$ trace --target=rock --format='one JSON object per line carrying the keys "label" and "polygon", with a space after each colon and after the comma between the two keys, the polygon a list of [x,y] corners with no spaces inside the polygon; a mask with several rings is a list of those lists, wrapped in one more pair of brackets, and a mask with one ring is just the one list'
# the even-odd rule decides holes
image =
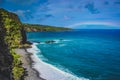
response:
{"label": "rock", "polygon": [[56,41],[52,40],[48,40],[50,41],[45,41],[45,43],[50,44],[50,43],[54,43]]}
{"label": "rock", "polygon": [[26,31],[25,32],[23,25],[21,31],[22,39],[21,43],[24,44],[27,42]]}
{"label": "rock", "polygon": [[33,43],[29,41],[26,41],[26,44],[32,45]]}
{"label": "rock", "polygon": [[32,41],[36,43],[40,43],[42,42],[36,41]]}

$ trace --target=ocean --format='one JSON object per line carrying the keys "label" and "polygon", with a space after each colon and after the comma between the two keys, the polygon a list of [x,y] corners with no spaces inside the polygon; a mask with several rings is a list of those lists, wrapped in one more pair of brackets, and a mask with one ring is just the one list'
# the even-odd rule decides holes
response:
{"label": "ocean", "polygon": [[[38,70],[41,74],[42,77],[47,78],[47,80],[120,80],[120,30],[118,29],[81,29],[79,30],[64,31],[54,32],[31,32],[27,33],[27,36],[28,40],[34,43],[32,49],[29,49],[29,52],[33,52],[35,56],[31,57],[37,62],[32,65],[34,65],[33,67]],[[50,41],[48,40],[52,40],[56,42],[50,43],[45,43],[45,41]]]}

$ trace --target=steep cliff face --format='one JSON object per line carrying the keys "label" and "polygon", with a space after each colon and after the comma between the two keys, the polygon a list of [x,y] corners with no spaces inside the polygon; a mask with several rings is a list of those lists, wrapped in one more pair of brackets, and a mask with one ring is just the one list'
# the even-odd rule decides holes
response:
{"label": "steep cliff face", "polygon": [[26,32],[23,26],[22,25],[21,31],[22,39],[21,43],[23,44],[27,43],[27,39]]}
{"label": "steep cliff face", "polygon": [[[20,80],[21,77],[23,72],[23,67],[22,69],[21,63],[18,58],[20,57],[14,52],[14,49],[20,47],[22,43],[25,43],[27,39],[26,40],[26,35],[23,27],[22,26],[22,25],[17,15],[13,13],[7,11],[3,9],[0,9],[0,79],[3,80]],[[19,71],[20,70],[22,71]]]}
{"label": "steep cliff face", "polygon": [[3,25],[6,30],[6,38],[5,39],[10,47],[15,47],[19,46],[21,42],[24,42],[24,44],[26,40],[26,36],[23,26],[22,28],[22,24],[19,19],[17,15],[13,13],[7,11],[3,9],[0,9],[1,17],[2,17],[2,21]]}
{"label": "steep cliff face", "polygon": [[3,23],[2,24],[2,19],[3,19],[1,15],[1,12],[0,15],[0,79],[3,80],[11,80],[12,78],[11,74],[12,76],[12,64],[13,60],[12,55],[11,55],[9,50],[8,47],[7,43],[5,42],[6,30]]}

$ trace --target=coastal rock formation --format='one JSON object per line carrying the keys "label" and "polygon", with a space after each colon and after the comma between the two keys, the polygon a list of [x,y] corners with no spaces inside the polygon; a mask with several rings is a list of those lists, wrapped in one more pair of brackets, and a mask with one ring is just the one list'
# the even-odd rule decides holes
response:
{"label": "coastal rock formation", "polygon": [[45,41],[45,43],[50,44],[50,43],[54,43],[56,41],[52,40],[48,40],[50,41]]}
{"label": "coastal rock formation", "polygon": [[21,40],[22,44],[25,44],[27,42],[26,31],[25,32],[23,25],[21,30],[22,38],[22,42]]}

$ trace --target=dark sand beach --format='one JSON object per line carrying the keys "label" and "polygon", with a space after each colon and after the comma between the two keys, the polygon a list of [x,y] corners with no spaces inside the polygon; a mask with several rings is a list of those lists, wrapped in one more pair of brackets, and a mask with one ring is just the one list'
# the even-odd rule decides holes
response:
{"label": "dark sand beach", "polygon": [[23,65],[23,67],[26,69],[27,73],[27,77],[26,75],[25,80],[46,80],[44,79],[40,77],[39,78],[39,73],[34,69],[32,67],[33,62],[34,63],[31,58],[30,56],[33,54],[29,53],[28,53],[26,49],[16,49],[15,52],[21,56],[20,60],[22,61]]}

